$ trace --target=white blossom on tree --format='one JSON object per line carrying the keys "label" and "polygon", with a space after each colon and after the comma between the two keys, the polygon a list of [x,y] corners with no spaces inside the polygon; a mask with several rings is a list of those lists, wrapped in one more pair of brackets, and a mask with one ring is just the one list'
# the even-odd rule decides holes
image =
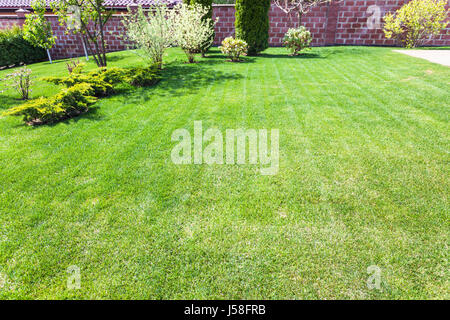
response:
{"label": "white blossom on tree", "polygon": [[130,15],[124,18],[123,22],[125,26],[128,39],[134,43],[141,50],[137,53],[142,52],[145,58],[149,59],[153,63],[162,66],[163,58],[166,49],[175,44],[175,41],[173,32],[172,19],[168,19],[171,10],[164,4],[157,4],[152,6],[149,10],[144,11],[140,5],[137,10],[130,10]]}
{"label": "white blossom on tree", "polygon": [[199,4],[188,5],[181,3],[174,7],[170,14],[171,26],[172,24],[174,38],[178,46],[180,46],[187,56],[189,63],[195,62],[195,54],[200,53],[205,46],[207,47],[211,45],[213,41],[214,27],[216,22],[209,18],[205,18],[209,12],[209,9]]}

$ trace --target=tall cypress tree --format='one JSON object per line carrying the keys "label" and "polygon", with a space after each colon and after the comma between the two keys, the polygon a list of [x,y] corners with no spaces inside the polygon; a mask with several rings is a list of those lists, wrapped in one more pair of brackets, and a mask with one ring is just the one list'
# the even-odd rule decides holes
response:
{"label": "tall cypress tree", "polygon": [[255,55],[268,48],[269,32],[269,17],[268,15],[270,7],[270,0],[236,0],[236,19],[235,23],[236,33],[236,37],[245,41],[246,41],[249,47],[248,52],[249,55]]}
{"label": "tall cypress tree", "polygon": [[[208,13],[205,17],[205,19],[208,18],[212,19],[213,10],[212,5],[213,0],[183,0],[183,2],[189,5],[198,4],[203,5],[201,6],[209,8],[209,12]],[[203,57],[205,54],[209,49],[211,45],[210,46],[209,43],[203,47],[201,52]],[[209,40],[214,40],[215,34],[213,34],[211,39]]]}

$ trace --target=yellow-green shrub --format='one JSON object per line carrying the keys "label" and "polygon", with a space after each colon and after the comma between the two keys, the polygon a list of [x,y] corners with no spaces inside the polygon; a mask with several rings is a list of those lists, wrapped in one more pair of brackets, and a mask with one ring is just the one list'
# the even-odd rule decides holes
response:
{"label": "yellow-green shrub", "polygon": [[19,106],[7,110],[3,115],[19,116],[23,116],[23,120],[29,124],[33,125],[38,124],[52,123],[75,116],[87,111],[90,105],[96,102],[97,99],[93,96],[94,92],[92,86],[86,83],[81,83],[62,90],[55,96],[48,98],[42,98],[44,97],[29,101]]}
{"label": "yellow-green shrub", "polygon": [[129,69],[127,73],[127,82],[133,86],[144,87],[150,86],[154,85],[159,82],[161,78],[159,69],[156,64],[151,66],[142,68],[143,67]]}
{"label": "yellow-green shrub", "polygon": [[384,32],[387,39],[395,38],[403,45],[409,48],[420,46],[431,37],[439,34],[448,24],[446,20],[448,16],[448,12],[445,8],[448,0],[413,0],[403,6],[393,14],[390,12],[384,16],[385,25],[384,26]]}
{"label": "yellow-green shrub", "polygon": [[68,76],[64,77],[47,77],[42,79],[42,80],[59,85],[65,85],[67,88],[81,83],[87,83],[91,85],[94,90],[94,95],[97,97],[103,97],[108,96],[114,93],[114,86],[115,86],[121,83],[128,83],[134,86],[150,86],[155,84],[160,80],[159,69],[156,65],[145,67],[139,67],[127,69],[115,67],[109,68],[98,68],[86,74],[82,73],[72,73]]}
{"label": "yellow-green shrub", "polygon": [[65,85],[66,87],[53,97],[36,99],[6,111],[3,115],[19,116],[23,116],[23,120],[29,124],[38,124],[51,123],[75,116],[87,111],[89,106],[95,102],[97,98],[107,96],[114,93],[114,86],[121,83],[127,83],[136,86],[148,86],[153,85],[160,80],[159,69],[156,65],[146,67],[140,67],[127,69],[117,68],[99,68],[86,74],[72,72],[69,76],[63,77],[51,77],[43,78],[43,80],[59,85]]}
{"label": "yellow-green shrub", "polygon": [[73,73],[66,77],[47,77],[42,79],[42,80],[59,85],[64,85],[69,88],[78,84],[87,83],[93,88],[94,92],[94,96],[99,97],[103,97],[108,96],[114,93],[113,85],[103,80],[100,76],[87,74]]}

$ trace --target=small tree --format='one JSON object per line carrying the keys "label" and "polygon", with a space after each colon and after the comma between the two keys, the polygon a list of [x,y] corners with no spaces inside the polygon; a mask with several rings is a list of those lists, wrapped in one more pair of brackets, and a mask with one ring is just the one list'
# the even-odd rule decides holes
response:
{"label": "small tree", "polygon": [[171,25],[171,20],[167,18],[169,14],[169,10],[165,4],[158,4],[151,7],[148,17],[140,5],[137,10],[129,10],[130,15],[123,20],[127,35],[129,40],[136,44],[138,48],[142,51],[145,58],[149,59],[151,63],[156,64],[160,67],[162,66],[163,58],[165,52],[174,42],[173,29]]}
{"label": "small tree", "polygon": [[[93,56],[94,60],[99,67],[106,67],[107,65],[106,55],[105,30],[105,26],[114,11],[110,10],[107,10],[104,3],[105,0],[59,0],[51,3],[54,12],[57,14],[61,25],[65,25],[69,31],[76,33],[80,33],[87,44],[90,52]],[[75,17],[70,14],[77,8]],[[76,27],[71,26],[75,20]]]}
{"label": "small tree", "polygon": [[[189,5],[198,4],[202,5],[204,7],[208,8],[208,12],[207,13],[204,17],[203,19],[211,19],[211,23],[213,23],[212,19],[213,13],[213,8],[212,6],[213,0],[183,0],[183,2]],[[211,39],[207,39],[209,40],[202,46],[201,51],[202,56],[204,57],[206,53],[209,49],[214,41],[215,33],[211,34]],[[214,27],[214,25],[211,26]]]}
{"label": "small tree", "polygon": [[445,9],[448,0],[413,0],[403,6],[393,14],[389,13],[384,16],[385,25],[383,30],[387,39],[396,38],[403,46],[410,48],[416,47],[422,45],[432,37],[439,34],[448,24],[447,20],[449,11]]}
{"label": "small tree", "polygon": [[288,14],[296,13],[298,18],[298,25],[301,26],[302,20],[303,15],[307,13],[313,9],[313,8],[322,4],[328,3],[333,0],[273,0],[274,4],[284,12]]}
{"label": "small tree", "polygon": [[256,1],[252,0],[236,0],[236,18],[235,22],[236,34],[236,38],[244,40],[248,45],[248,55],[255,55],[268,48],[269,44],[268,42],[269,38],[269,19],[268,14],[270,7],[270,0],[260,0]]}
{"label": "small tree", "polygon": [[174,38],[178,46],[180,46],[187,55],[189,64],[195,62],[195,54],[200,53],[205,46],[211,46],[213,39],[215,21],[205,17],[209,10],[208,8],[198,4],[188,5],[181,3],[174,7],[170,14],[171,26],[172,24]]}
{"label": "small tree", "polygon": [[34,12],[27,15],[23,27],[24,39],[31,43],[33,46],[40,47],[46,50],[50,63],[52,63],[51,55],[49,50],[54,46],[56,37],[53,34],[52,30],[51,23],[45,19],[46,5],[45,0],[36,0],[31,3]]}

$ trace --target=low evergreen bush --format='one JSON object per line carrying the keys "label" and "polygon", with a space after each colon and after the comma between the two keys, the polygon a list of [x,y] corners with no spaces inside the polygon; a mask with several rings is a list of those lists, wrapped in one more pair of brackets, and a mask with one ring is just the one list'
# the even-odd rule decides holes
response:
{"label": "low evergreen bush", "polygon": [[78,115],[87,111],[90,105],[96,102],[97,98],[94,97],[94,90],[90,84],[84,83],[80,83],[68,88],[63,89],[55,96],[48,98],[41,97],[27,102],[19,106],[10,109],[2,115],[19,116],[23,116],[23,120],[28,124],[33,125],[57,122]]}

